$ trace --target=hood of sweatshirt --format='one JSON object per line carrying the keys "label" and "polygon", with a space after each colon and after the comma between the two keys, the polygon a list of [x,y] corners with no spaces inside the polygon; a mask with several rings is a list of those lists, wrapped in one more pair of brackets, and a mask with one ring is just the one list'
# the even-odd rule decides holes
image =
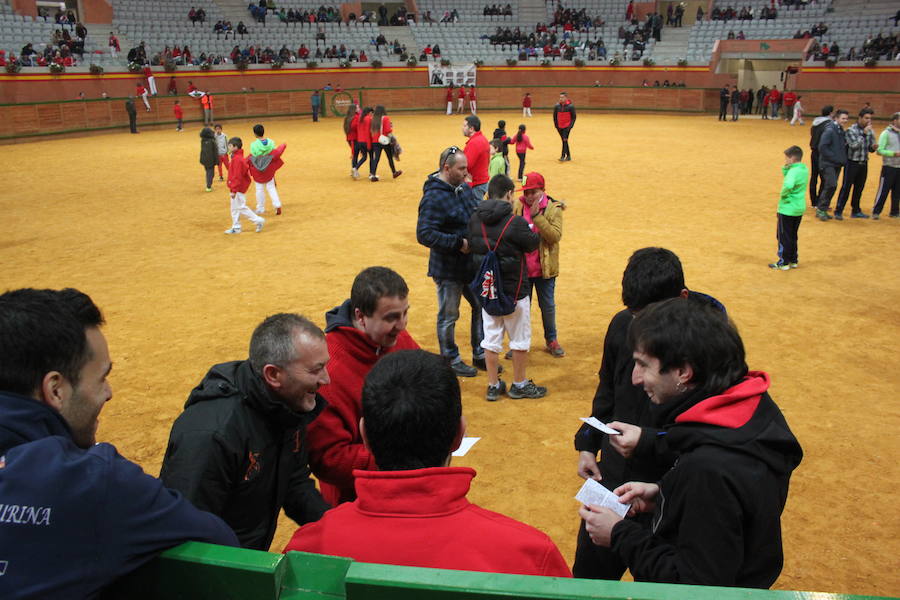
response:
{"label": "hood of sweatshirt", "polygon": [[70,429],[61,415],[55,410],[31,398],[8,392],[0,392],[0,455],[13,447],[47,437],[56,436],[71,437]]}
{"label": "hood of sweatshirt", "polygon": [[423,186],[423,194],[430,193],[434,194],[435,193],[453,196],[457,195],[461,187],[467,185],[465,182],[455,187],[444,181],[439,176],[439,172],[436,171],[428,176]]}
{"label": "hood of sweatshirt", "polygon": [[346,352],[361,364],[367,364],[374,365],[383,353],[390,349],[385,349],[375,344],[364,331],[361,331],[354,326],[350,308],[350,300],[346,299],[341,305],[335,307],[326,313],[326,334],[338,332],[340,340],[339,344]]}
{"label": "hood of sweatshirt", "polygon": [[496,224],[509,217],[512,213],[512,207],[509,203],[502,200],[490,199],[480,203],[476,209],[476,214],[480,221],[487,226],[491,226]]}
{"label": "hood of sweatshirt", "polygon": [[213,139],[214,141],[215,137],[215,132],[210,128],[206,127],[201,130],[200,135],[201,138]]}
{"label": "hood of sweatshirt", "polygon": [[832,120],[830,116],[817,116],[813,121],[812,126],[814,127],[819,125],[827,121],[828,121]]}

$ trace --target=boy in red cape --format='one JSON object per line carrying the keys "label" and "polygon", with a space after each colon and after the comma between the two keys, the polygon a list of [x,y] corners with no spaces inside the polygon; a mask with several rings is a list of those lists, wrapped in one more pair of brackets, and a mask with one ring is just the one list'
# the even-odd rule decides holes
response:
{"label": "boy in red cape", "polygon": [[274,141],[266,137],[264,126],[258,123],[252,128],[257,139],[251,144],[251,155],[249,159],[250,174],[256,185],[256,192],[257,204],[256,213],[260,215],[265,212],[265,206],[266,194],[270,195],[276,215],[282,215],[282,206],[274,178],[275,172],[284,165],[281,156],[286,148],[286,144],[275,147]]}

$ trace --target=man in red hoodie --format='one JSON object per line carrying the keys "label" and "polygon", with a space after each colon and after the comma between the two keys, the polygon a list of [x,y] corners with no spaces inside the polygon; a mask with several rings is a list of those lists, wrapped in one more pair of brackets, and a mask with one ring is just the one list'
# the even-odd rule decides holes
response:
{"label": "man in red hoodie", "polygon": [[241,138],[235,137],[228,140],[228,149],[230,156],[230,161],[226,160],[225,165],[228,170],[228,179],[227,183],[230,191],[232,224],[231,228],[225,231],[226,234],[241,234],[240,216],[244,215],[256,225],[256,232],[260,232],[263,228],[265,219],[257,215],[246,206],[246,198],[245,194],[250,185],[251,179],[249,171],[249,164],[243,153]]}
{"label": "man in red hoodie", "polygon": [[359,422],[362,412],[361,396],[364,379],[377,361],[387,354],[399,350],[420,348],[406,330],[408,315],[408,286],[400,275],[387,267],[369,267],[358,274],[353,283],[350,298],[326,313],[326,340],[331,358],[328,368],[333,381],[319,390],[329,404],[319,417],[308,427],[307,438],[310,449],[310,465],[319,482],[323,496],[332,506],[356,499],[353,469],[377,470],[377,466],[360,435]]}
{"label": "man in red hoodie", "polygon": [[362,562],[486,572],[568,577],[572,574],[555,544],[547,535],[527,525],[469,502],[466,496],[476,472],[468,467],[450,467],[451,452],[459,447],[466,428],[458,380],[450,365],[441,357],[418,349],[391,353],[376,364],[366,378],[362,396],[361,436],[381,470],[360,470],[355,472],[358,500],[330,509],[319,522],[299,528],[284,549],[349,557]]}
{"label": "man in red hoodie", "polygon": [[477,200],[481,201],[487,192],[489,177],[488,169],[490,158],[490,144],[481,131],[481,122],[478,116],[470,115],[465,118],[462,128],[462,134],[468,138],[464,150],[468,165],[468,170],[471,180],[469,184]]}

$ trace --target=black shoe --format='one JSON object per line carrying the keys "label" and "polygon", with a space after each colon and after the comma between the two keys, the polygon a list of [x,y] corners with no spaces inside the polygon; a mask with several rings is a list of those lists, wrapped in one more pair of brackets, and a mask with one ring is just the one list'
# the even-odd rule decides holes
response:
{"label": "black shoe", "polygon": [[862,212],[856,212],[851,214],[851,218],[862,219],[870,219],[869,215],[866,214]]}
{"label": "black shoe", "polygon": [[532,380],[528,380],[525,385],[519,386],[512,384],[509,389],[508,392],[509,397],[514,399],[529,398],[535,399],[544,397],[547,393],[547,388],[545,387],[535,385]]}
{"label": "black shoe", "polygon": [[843,219],[843,217],[841,213],[835,212],[833,218],[838,221],[842,221]]}
{"label": "black shoe", "polygon": [[[486,361],[484,357],[479,358],[473,358],[473,366],[478,369],[482,371],[486,371],[487,369],[486,365]],[[498,363],[498,374],[503,373],[503,366]]]}
{"label": "black shoe", "polygon": [[459,361],[451,364],[451,368],[456,375],[462,377],[475,377],[477,374],[477,369],[471,366],[467,365],[463,361]]}
{"label": "black shoe", "polygon": [[498,384],[495,386],[491,385],[487,385],[486,400],[490,402],[494,402],[498,400],[507,391],[506,384],[502,380],[498,380]]}

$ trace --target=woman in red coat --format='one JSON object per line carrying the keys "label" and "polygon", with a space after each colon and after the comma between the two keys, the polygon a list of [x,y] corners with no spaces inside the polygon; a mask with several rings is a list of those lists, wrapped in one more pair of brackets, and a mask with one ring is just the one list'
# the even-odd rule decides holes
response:
{"label": "woman in red coat", "polygon": [[369,156],[372,147],[370,133],[372,107],[364,107],[356,120],[356,138],[354,146],[354,150],[353,163],[354,165],[352,174],[354,178],[358,178],[359,174],[358,170],[366,161]]}
{"label": "woman in red coat", "polygon": [[377,105],[371,117],[370,132],[372,152],[370,163],[370,173],[369,178],[371,182],[378,182],[377,170],[381,154],[384,152],[387,156],[390,168],[392,172],[393,178],[399,177],[403,172],[396,170],[393,157],[392,135],[392,123],[386,112],[384,106]]}

